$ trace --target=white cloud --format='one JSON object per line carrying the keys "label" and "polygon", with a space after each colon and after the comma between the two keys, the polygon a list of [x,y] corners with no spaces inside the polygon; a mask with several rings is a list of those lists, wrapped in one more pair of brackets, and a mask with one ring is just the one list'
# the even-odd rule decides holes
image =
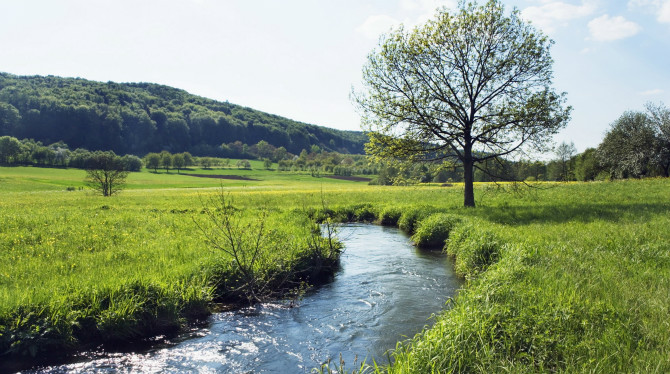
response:
{"label": "white cloud", "polygon": [[627,3],[629,9],[634,9],[639,8],[650,12],[656,14],[657,21],[661,23],[670,23],[670,0],[629,0],[628,5]]}
{"label": "white cloud", "polygon": [[378,39],[382,33],[386,33],[394,26],[398,25],[400,22],[394,18],[390,16],[386,15],[374,15],[367,18],[356,30],[358,32],[362,34],[366,37],[370,39]]}
{"label": "white cloud", "polygon": [[587,16],[593,13],[597,8],[594,2],[589,0],[585,0],[579,5],[570,4],[560,1],[544,1],[544,4],[540,6],[531,6],[522,10],[522,16],[526,19],[530,21],[536,26],[547,33],[554,33],[559,27],[566,26],[571,20]]}
{"label": "white cloud", "polygon": [[663,94],[665,91],[661,89],[653,89],[645,91],[639,92],[638,93],[639,95],[646,96],[651,96]]}
{"label": "white cloud", "polygon": [[612,41],[630,37],[636,34],[641,30],[641,26],[620,16],[611,17],[607,14],[592,20],[588,23],[589,31],[592,39],[596,41]]}
{"label": "white cloud", "polygon": [[660,8],[657,18],[658,21],[664,23],[670,23],[670,0],[665,0],[667,1],[664,1]]}

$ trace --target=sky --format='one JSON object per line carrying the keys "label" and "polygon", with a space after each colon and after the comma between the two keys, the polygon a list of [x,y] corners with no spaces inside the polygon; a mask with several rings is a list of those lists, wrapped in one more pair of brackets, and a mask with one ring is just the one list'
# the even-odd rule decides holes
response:
{"label": "sky", "polygon": [[[414,27],[433,17],[436,8],[457,9],[457,0],[74,0],[0,0],[0,71],[18,75],[54,75],[108,82],[152,82],[180,88],[197,95],[241,105],[304,122],[345,130],[360,130],[360,118],[350,98],[352,90],[361,88],[361,70],[369,53],[378,45],[380,36],[396,26]],[[551,51],[554,62],[554,88],[566,94],[573,111],[569,125],[555,138],[556,142],[574,142],[578,151],[597,146],[612,122],[628,110],[643,110],[646,102],[670,104],[670,0],[502,0],[508,12],[517,7],[525,19],[556,42]]]}

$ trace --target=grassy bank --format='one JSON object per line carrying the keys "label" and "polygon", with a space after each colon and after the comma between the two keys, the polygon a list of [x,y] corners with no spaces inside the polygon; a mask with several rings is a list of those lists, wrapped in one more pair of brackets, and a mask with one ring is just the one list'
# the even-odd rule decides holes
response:
{"label": "grassy bank", "polygon": [[[398,347],[390,372],[670,372],[670,192],[670,180],[657,180],[538,185],[540,188],[517,190],[511,185],[480,184],[476,187],[477,209],[462,209],[462,187],[383,187],[304,176],[283,180],[266,176],[263,183],[227,184],[223,187],[250,223],[266,209],[275,247],[267,252],[265,269],[275,264],[302,264],[300,258],[308,257],[313,227],[309,218],[375,222],[399,227],[414,234],[414,240],[422,246],[443,248],[455,258],[456,270],[468,280],[467,285],[430,329]],[[207,198],[220,189],[220,181],[168,174],[138,173],[132,178],[157,178],[148,190],[130,187],[114,198],[97,197],[86,191],[66,191],[62,188],[84,178],[61,174],[79,171],[3,167],[0,171],[0,326],[3,353],[48,350],[64,341],[73,346],[90,330],[111,340],[142,336],[166,328],[176,328],[192,317],[207,312],[208,303],[222,291],[222,280],[235,278],[224,271],[231,260],[206,244],[195,223],[204,218]],[[60,183],[48,183],[51,171]]]}
{"label": "grassy bank", "polygon": [[[397,225],[414,234],[413,239],[418,245],[435,246],[437,241],[455,260],[456,271],[468,280],[467,285],[446,311],[438,315],[434,326],[406,342],[398,343],[393,366],[375,369],[368,367],[362,371],[401,373],[492,372],[582,372],[601,373],[624,372],[670,372],[670,229],[670,182],[665,180],[560,185],[520,195],[495,193],[479,208],[467,210],[434,204],[422,206],[392,204],[386,207],[359,207],[353,218]],[[350,208],[327,213],[341,219],[351,218]]]}
{"label": "grassy bank", "polygon": [[[219,214],[221,207],[212,197],[217,197],[221,187],[209,189],[173,189],[129,190],[114,198],[99,197],[88,191],[42,190],[38,189],[6,192],[0,195],[0,334],[0,370],[10,370],[17,361],[30,362],[51,352],[74,350],[91,343],[133,341],[179,329],[190,321],[209,314],[212,302],[245,302],[248,295],[248,275],[243,273],[232,254],[214,248],[201,229],[208,230],[215,224],[207,213]],[[232,191],[229,197],[236,209],[236,236],[243,239],[238,244],[246,247],[262,238],[257,258],[247,268],[252,274],[256,294],[273,295],[300,286],[301,281],[313,282],[333,271],[336,257],[314,230],[314,224],[299,207],[279,210],[272,194],[260,193],[245,194]],[[62,170],[35,169],[39,176],[48,171],[61,176]],[[27,179],[18,179],[13,186],[32,185]],[[264,232],[258,234],[261,224]]]}

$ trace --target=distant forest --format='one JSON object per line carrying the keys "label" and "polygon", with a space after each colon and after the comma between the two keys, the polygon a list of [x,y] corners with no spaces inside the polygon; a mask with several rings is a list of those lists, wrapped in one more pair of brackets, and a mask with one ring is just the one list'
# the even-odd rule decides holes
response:
{"label": "distant forest", "polygon": [[238,105],[213,100],[190,94],[186,91],[162,85],[146,83],[105,83],[76,78],[64,78],[52,76],[22,76],[0,73],[0,136],[7,135],[19,138],[27,138],[47,144],[63,142],[72,149],[111,150],[119,154],[143,155],[164,150],[172,152],[189,152],[198,156],[236,157],[234,148],[225,145],[233,143],[253,145],[263,140],[278,148],[283,147],[290,153],[296,154],[315,145],[325,150],[349,154],[362,154],[367,138],[363,132],[337,130],[303,123]]}

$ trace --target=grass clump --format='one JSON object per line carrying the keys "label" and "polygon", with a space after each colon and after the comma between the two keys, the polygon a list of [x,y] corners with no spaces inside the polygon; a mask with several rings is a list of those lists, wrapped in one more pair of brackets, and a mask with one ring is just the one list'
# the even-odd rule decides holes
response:
{"label": "grass clump", "polygon": [[403,212],[398,220],[398,227],[405,232],[409,234],[413,234],[417,226],[419,221],[420,221],[437,210],[435,208],[423,205],[413,206],[407,207]]}
{"label": "grass clump", "polygon": [[338,205],[331,208],[323,208],[315,215],[318,217],[328,217],[332,219],[336,222],[340,222],[344,223],[349,222],[371,222],[375,221],[377,214],[375,206],[370,203],[364,203],[360,204],[354,204]]}
{"label": "grass clump", "polygon": [[450,233],[461,221],[461,219],[455,215],[443,213],[435,213],[420,221],[412,237],[412,239],[416,246],[420,248],[441,248],[445,245],[445,241],[449,238]]}
{"label": "grass clump", "polygon": [[379,223],[384,226],[398,226],[398,222],[402,214],[402,209],[398,207],[394,206],[385,207],[380,211],[379,216]]}
{"label": "grass clump", "polygon": [[485,270],[500,258],[502,244],[500,239],[494,232],[482,228],[483,224],[478,224],[472,221],[466,221],[456,227],[451,233],[448,240],[444,246],[445,252],[455,259],[455,271],[460,275],[466,277],[470,277],[480,272]]}

